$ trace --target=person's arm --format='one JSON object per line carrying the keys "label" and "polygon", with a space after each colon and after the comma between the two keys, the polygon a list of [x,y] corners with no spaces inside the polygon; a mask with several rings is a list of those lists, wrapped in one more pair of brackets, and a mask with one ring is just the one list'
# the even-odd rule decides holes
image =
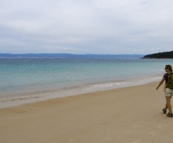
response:
{"label": "person's arm", "polygon": [[161,85],[162,85],[165,80],[165,78],[163,77],[159,84],[156,88],[158,90]]}

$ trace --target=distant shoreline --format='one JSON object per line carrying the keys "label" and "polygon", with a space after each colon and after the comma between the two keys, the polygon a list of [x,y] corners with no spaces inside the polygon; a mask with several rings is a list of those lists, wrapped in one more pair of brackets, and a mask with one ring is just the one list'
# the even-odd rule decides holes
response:
{"label": "distant shoreline", "polygon": [[56,54],[50,53],[40,53],[36,54],[32,53],[26,54],[18,54],[4,53],[0,53],[0,58],[141,58],[145,55],[139,54],[77,54],[61,53],[54,53]]}

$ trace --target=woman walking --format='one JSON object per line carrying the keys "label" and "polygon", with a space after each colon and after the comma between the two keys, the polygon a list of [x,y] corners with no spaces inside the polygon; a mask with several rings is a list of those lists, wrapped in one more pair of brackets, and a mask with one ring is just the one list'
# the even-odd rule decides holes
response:
{"label": "woman walking", "polygon": [[165,108],[162,109],[164,110],[162,110],[165,115],[166,113],[168,108],[169,113],[166,115],[169,117],[173,117],[171,102],[171,98],[173,93],[173,90],[167,87],[168,81],[169,78],[168,78],[171,73],[172,75],[172,66],[170,65],[166,65],[165,68],[166,73],[164,74],[162,79],[156,89],[158,90],[159,88],[164,82],[165,80],[164,95],[166,99],[166,103]]}

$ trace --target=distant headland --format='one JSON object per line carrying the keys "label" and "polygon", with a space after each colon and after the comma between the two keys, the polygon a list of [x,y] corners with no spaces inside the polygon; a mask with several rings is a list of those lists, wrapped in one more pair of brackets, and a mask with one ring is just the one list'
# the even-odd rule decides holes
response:
{"label": "distant headland", "polygon": [[145,55],[142,59],[173,59],[173,51],[169,51],[171,52],[167,52],[157,53]]}

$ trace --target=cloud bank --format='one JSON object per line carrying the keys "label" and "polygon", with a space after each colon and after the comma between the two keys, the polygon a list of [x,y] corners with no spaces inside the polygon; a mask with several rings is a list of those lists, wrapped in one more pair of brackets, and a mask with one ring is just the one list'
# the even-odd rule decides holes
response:
{"label": "cloud bank", "polygon": [[131,1],[127,0],[82,0],[66,0],[62,1],[58,0],[36,0],[38,1],[30,0],[0,0],[0,53],[68,53],[87,54],[85,53],[96,54],[145,54],[172,50],[173,40],[173,17],[172,19],[173,11],[172,7],[173,1],[171,0],[135,0]]}

